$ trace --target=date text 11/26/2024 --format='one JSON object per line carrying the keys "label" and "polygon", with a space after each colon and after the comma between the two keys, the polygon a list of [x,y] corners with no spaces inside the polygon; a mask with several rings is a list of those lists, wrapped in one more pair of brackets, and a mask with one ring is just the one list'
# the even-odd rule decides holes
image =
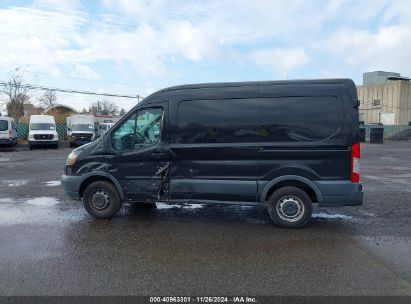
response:
{"label": "date text 11/26/2024", "polygon": [[180,297],[176,296],[167,297],[166,295],[162,297],[150,297],[150,303],[258,303],[257,299],[254,297],[241,296],[225,297],[204,296],[192,297],[184,296]]}

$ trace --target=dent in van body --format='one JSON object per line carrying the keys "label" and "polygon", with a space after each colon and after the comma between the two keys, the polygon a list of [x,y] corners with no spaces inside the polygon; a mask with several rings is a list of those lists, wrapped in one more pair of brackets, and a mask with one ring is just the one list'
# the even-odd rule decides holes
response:
{"label": "dent in van body", "polygon": [[108,166],[109,164],[105,162],[103,156],[102,158],[96,159],[92,162],[84,162],[80,167],[75,173],[75,175],[84,175],[91,172],[95,171],[99,171],[103,172],[107,171]]}
{"label": "dent in van body", "polygon": [[[167,201],[169,198],[169,161],[159,162],[144,162],[142,161],[130,168],[128,168],[126,163],[121,166],[117,163],[112,163],[108,162],[105,168],[107,172],[117,178],[127,201],[152,201],[156,200]],[[138,172],[154,172],[150,175],[143,175]],[[123,175],[124,172],[127,175]]]}
{"label": "dent in van body", "polygon": [[[97,173],[106,173],[117,181],[121,191],[124,195],[125,199],[129,201],[152,200],[156,200],[167,201],[169,198],[169,181],[170,183],[169,174],[169,162],[159,162],[153,169],[154,174],[152,176],[145,179],[141,179],[132,181],[124,179],[115,178],[119,169],[117,165],[112,163],[102,156],[96,159],[96,157],[93,162],[83,162],[73,175],[80,176],[85,176],[89,177],[95,175],[101,175]],[[137,192],[145,193],[145,197],[142,199],[137,199],[128,194]]]}

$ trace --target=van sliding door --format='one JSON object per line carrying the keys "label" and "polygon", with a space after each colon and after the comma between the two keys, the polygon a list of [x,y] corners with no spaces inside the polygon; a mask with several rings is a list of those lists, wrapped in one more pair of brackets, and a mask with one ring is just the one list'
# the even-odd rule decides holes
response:
{"label": "van sliding door", "polygon": [[257,137],[257,98],[244,98],[238,99],[229,98],[225,99],[214,99],[182,100],[175,109],[176,119],[173,129],[173,135],[170,141],[171,157],[171,181],[170,185],[171,199],[178,200],[216,202],[220,201],[231,202],[255,202],[257,189],[257,148],[255,144]]}

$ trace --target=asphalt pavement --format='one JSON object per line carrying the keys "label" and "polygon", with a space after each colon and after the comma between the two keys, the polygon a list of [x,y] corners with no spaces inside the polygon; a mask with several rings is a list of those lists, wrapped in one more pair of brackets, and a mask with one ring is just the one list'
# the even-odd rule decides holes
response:
{"label": "asphalt pavement", "polygon": [[184,205],[174,206],[159,204],[155,210],[126,204],[117,216],[110,220],[95,220],[86,213],[81,202],[72,201],[65,197],[59,182],[69,149],[47,150],[42,149],[0,152],[0,295],[250,295],[411,295],[411,142],[392,142],[381,145],[362,144],[361,168],[365,194],[364,206],[357,207],[315,208],[313,218],[306,228],[297,230],[281,229],[272,224],[264,207]]}

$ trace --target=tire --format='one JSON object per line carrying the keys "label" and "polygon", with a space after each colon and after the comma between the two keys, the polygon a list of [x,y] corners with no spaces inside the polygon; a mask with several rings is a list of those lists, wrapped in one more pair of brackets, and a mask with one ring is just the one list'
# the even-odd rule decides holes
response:
{"label": "tire", "polygon": [[311,218],[313,206],[310,198],[306,192],[296,187],[290,187],[284,187],[280,188],[271,194],[268,204],[268,211],[273,222],[277,225],[284,228],[300,228],[306,225]]}
{"label": "tire", "polygon": [[84,207],[89,214],[94,217],[98,219],[108,219],[112,217],[121,209],[122,203],[118,192],[116,188],[112,183],[104,181],[96,181],[87,186],[83,194],[83,201]]}

